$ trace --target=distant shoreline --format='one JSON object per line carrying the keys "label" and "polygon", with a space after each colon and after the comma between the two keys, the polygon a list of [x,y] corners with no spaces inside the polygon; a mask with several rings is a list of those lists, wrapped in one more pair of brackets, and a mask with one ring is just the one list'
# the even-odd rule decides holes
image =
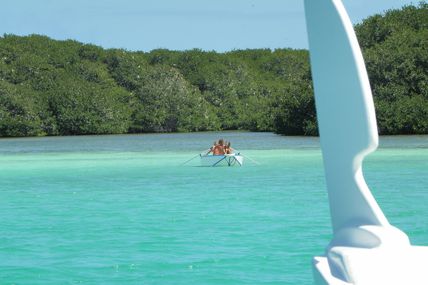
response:
{"label": "distant shoreline", "polygon": [[[47,138],[51,138],[82,137],[99,137],[126,136],[136,136],[169,135],[203,134],[223,134],[248,133],[255,133],[253,134],[262,133],[268,133],[282,137],[289,137],[315,138],[319,138],[319,136],[299,135],[286,135],[268,131],[264,132],[260,132],[247,130],[220,130],[218,131],[209,131],[187,132],[164,132],[142,133],[133,133],[111,134],[94,134],[72,135],[55,135],[37,136],[15,137],[0,137],[0,140],[17,139],[24,139]],[[399,137],[427,137],[428,139],[428,134],[402,134],[386,135],[382,135],[378,134],[379,138],[383,138],[392,137],[390,138]]]}

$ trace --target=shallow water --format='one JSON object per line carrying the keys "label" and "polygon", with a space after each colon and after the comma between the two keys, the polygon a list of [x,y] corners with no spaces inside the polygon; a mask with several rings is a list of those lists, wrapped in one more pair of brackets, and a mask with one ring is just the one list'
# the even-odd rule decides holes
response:
{"label": "shallow water", "polygon": [[[213,133],[8,139],[0,140],[0,177],[1,185],[0,216],[2,220],[0,231],[0,284],[312,284],[311,257],[322,253],[331,237],[331,231],[320,149],[317,138],[283,137],[268,133],[227,132]],[[380,150],[368,157],[364,165],[366,181],[391,223],[406,231],[413,243],[428,245],[428,188],[428,136],[403,137],[382,137]],[[197,158],[182,166],[184,162],[195,156],[220,136],[229,139],[247,158],[243,167],[197,167]]]}

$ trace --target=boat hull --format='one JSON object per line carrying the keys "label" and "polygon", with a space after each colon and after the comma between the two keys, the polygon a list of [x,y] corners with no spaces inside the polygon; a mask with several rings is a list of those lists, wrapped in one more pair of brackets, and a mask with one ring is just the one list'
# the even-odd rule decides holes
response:
{"label": "boat hull", "polygon": [[201,166],[241,166],[243,165],[244,157],[238,154],[227,154],[225,155],[201,155],[200,158]]}

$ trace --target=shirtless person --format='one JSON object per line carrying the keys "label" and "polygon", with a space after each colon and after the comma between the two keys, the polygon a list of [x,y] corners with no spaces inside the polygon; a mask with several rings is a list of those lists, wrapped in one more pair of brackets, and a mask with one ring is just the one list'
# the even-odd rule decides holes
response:
{"label": "shirtless person", "polygon": [[214,150],[217,145],[217,141],[215,141],[212,146],[206,154],[207,155],[211,153],[214,153]]}
{"label": "shirtless person", "polygon": [[215,155],[223,155],[225,154],[224,145],[224,141],[223,139],[219,139],[217,144],[214,147],[213,152],[212,150],[214,156]]}
{"label": "shirtless person", "polygon": [[228,142],[225,147],[225,153],[228,154],[232,154],[234,153],[234,149],[231,147],[231,143],[229,142]]}

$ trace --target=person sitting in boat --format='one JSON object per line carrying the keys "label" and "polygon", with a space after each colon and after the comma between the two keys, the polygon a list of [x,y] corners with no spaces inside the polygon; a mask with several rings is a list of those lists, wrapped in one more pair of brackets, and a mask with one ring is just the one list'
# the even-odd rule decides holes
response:
{"label": "person sitting in boat", "polygon": [[232,154],[234,153],[234,149],[231,147],[231,143],[229,142],[228,141],[225,147],[225,153],[228,154]]}
{"label": "person sitting in boat", "polygon": [[212,150],[214,156],[215,155],[224,155],[225,153],[224,145],[224,141],[223,139],[219,139],[217,144],[214,147],[213,152]]}
{"label": "person sitting in boat", "polygon": [[224,154],[227,154],[227,147],[228,141],[224,140],[223,143]]}
{"label": "person sitting in boat", "polygon": [[214,150],[218,143],[216,142],[218,141],[214,141],[213,145],[211,147],[207,153],[205,154],[207,155],[214,152]]}

